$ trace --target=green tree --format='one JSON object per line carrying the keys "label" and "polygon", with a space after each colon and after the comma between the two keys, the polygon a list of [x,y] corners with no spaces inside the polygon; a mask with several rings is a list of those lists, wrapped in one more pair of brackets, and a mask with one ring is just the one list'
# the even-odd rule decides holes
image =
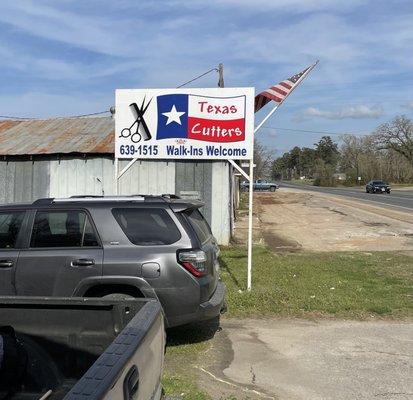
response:
{"label": "green tree", "polygon": [[318,143],[315,143],[315,149],[317,158],[321,159],[327,164],[334,167],[337,165],[339,157],[338,145],[332,140],[330,136],[323,136]]}

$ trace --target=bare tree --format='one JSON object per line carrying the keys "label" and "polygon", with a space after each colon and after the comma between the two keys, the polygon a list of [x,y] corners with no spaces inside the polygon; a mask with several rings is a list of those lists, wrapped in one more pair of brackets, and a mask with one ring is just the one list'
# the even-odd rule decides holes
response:
{"label": "bare tree", "polygon": [[254,170],[255,179],[269,178],[271,174],[271,170],[273,159],[273,155],[265,146],[260,143],[255,139],[254,142],[254,163],[256,166]]}
{"label": "bare tree", "polygon": [[377,148],[380,150],[386,149],[387,150],[392,150],[402,155],[413,165],[413,125],[412,121],[404,116],[397,116],[392,122],[383,124],[377,128],[374,134],[375,136]]}

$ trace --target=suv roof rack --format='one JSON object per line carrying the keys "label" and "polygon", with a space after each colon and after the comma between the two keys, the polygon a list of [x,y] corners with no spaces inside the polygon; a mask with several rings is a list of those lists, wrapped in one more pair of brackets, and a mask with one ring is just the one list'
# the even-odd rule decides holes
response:
{"label": "suv roof rack", "polygon": [[137,202],[145,202],[143,201],[154,202],[159,201],[164,202],[173,203],[178,200],[180,200],[186,203],[198,203],[191,200],[186,200],[174,194],[150,195],[133,194],[133,195],[110,196],[94,195],[76,195],[64,198],[44,198],[36,200],[31,204],[36,205],[49,205],[55,203],[85,202],[116,202],[120,201]]}
{"label": "suv roof rack", "polygon": [[87,202],[106,201],[110,202],[117,201],[144,201],[146,197],[140,196],[96,196],[92,195],[94,196],[72,196],[68,198],[54,198],[53,201],[54,203],[61,202]]}

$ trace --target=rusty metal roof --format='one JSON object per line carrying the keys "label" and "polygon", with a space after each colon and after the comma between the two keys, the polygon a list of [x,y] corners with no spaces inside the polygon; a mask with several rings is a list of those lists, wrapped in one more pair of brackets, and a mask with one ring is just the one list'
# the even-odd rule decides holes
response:
{"label": "rusty metal roof", "polygon": [[65,118],[41,120],[0,120],[0,155],[25,155],[48,154],[77,153],[101,153],[114,154],[114,120],[110,117],[95,117],[93,118]]}

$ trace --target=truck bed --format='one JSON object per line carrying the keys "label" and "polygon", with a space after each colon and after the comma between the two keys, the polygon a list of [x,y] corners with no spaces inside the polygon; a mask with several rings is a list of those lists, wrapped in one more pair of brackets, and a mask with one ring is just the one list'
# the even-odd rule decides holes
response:
{"label": "truck bed", "polygon": [[[34,298],[2,297],[0,301],[0,326],[10,325],[14,328],[17,337],[23,344],[28,354],[29,361],[28,366],[29,372],[25,380],[25,387],[9,399],[16,400],[37,400],[49,390],[53,390],[47,400],[57,400],[146,399],[159,398],[161,390],[160,383],[165,341],[163,319],[159,303],[153,300],[140,299],[118,300],[84,298],[80,299],[68,298]],[[131,392],[125,397],[125,390]]]}

